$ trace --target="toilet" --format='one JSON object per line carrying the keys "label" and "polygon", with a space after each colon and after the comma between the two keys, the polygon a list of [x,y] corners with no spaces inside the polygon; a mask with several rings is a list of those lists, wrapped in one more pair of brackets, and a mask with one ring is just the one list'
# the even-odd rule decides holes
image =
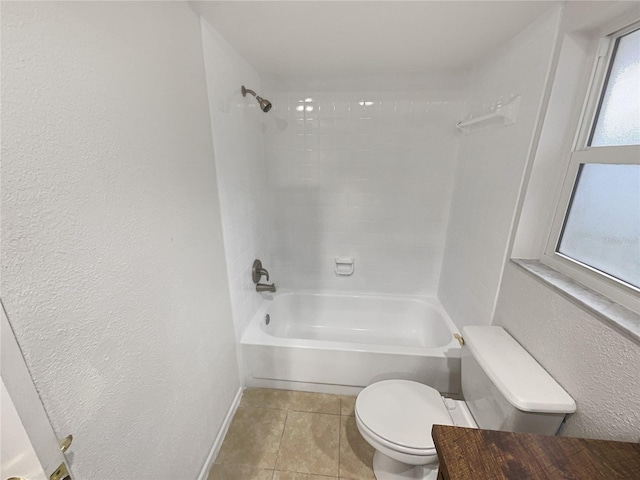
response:
{"label": "toilet", "polygon": [[437,454],[431,435],[432,424],[454,425],[474,428],[555,435],[567,414],[575,412],[575,402],[559,384],[500,326],[470,326],[463,328],[464,345],[461,354],[462,392],[464,401],[444,397],[432,387],[408,380],[386,380],[375,383],[365,388],[356,398],[355,413],[357,426],[362,436],[375,449],[373,468],[377,480],[436,480],[438,467]]}

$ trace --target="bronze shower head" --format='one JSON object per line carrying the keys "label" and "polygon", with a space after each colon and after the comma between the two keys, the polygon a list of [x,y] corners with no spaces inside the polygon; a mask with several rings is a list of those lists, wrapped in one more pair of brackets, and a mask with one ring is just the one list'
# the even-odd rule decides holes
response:
{"label": "bronze shower head", "polygon": [[249,89],[245,88],[244,84],[241,89],[243,97],[246,97],[246,94],[249,93],[253,95],[255,97],[259,104],[262,111],[266,113],[267,112],[272,108],[272,104],[268,100],[264,99],[256,94],[255,92]]}

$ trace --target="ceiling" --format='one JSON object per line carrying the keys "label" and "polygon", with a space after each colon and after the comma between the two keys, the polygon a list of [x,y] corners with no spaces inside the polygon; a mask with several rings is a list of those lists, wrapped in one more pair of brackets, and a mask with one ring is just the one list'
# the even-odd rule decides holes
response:
{"label": "ceiling", "polygon": [[502,43],[515,35],[556,3],[547,1],[297,1],[211,1],[191,2],[194,8],[261,74],[349,74],[407,72],[449,73],[469,68],[476,59],[499,47]]}

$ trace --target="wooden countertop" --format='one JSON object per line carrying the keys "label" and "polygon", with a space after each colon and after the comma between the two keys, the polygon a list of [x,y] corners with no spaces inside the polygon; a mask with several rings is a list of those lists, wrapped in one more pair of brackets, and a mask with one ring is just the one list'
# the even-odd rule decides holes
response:
{"label": "wooden countertop", "polygon": [[440,425],[433,425],[432,434],[440,462],[440,473],[445,480],[519,480],[538,479],[561,480],[598,480],[603,479],[640,480],[640,444],[621,442],[484,430]]}

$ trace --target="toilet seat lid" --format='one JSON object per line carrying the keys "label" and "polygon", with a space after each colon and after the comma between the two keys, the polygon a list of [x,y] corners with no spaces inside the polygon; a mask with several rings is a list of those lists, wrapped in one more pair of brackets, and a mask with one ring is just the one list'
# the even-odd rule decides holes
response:
{"label": "toilet seat lid", "polygon": [[442,400],[440,393],[433,388],[419,383],[405,380],[389,380],[375,383],[367,387],[358,395],[355,408],[360,421],[371,431],[391,443],[414,449],[434,449],[434,444],[431,435],[432,424],[453,425],[453,422]]}

